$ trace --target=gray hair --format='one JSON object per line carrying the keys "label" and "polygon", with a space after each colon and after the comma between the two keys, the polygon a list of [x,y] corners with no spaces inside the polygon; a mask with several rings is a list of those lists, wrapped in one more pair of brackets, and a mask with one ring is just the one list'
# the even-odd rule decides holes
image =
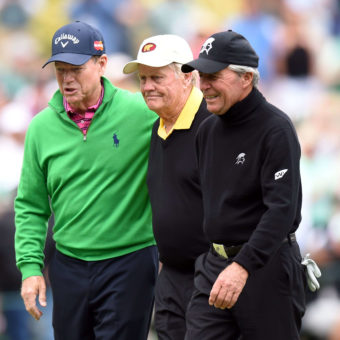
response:
{"label": "gray hair", "polygon": [[248,72],[253,74],[252,86],[257,87],[260,77],[260,76],[259,72],[257,68],[249,67],[250,66],[235,65],[231,64],[227,67],[232,71],[233,71],[239,75],[241,76],[242,75]]}
{"label": "gray hair", "polygon": [[[173,71],[174,71],[177,76],[182,77],[184,76],[184,74],[181,70],[182,65],[183,64],[174,62],[168,65]],[[199,75],[197,71],[195,70],[190,73],[192,73],[191,84],[194,86],[198,86]]]}

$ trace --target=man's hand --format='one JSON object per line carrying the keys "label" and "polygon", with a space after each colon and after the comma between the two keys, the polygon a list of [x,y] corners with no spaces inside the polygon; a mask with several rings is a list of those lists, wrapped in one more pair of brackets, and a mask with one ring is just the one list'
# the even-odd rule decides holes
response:
{"label": "man's hand", "polygon": [[246,281],[248,277],[248,273],[242,266],[235,262],[233,262],[220,273],[211,290],[209,300],[209,304],[213,305],[217,308],[223,309],[227,308],[229,309],[233,307],[242,291],[245,285]]}
{"label": "man's hand", "polygon": [[39,304],[44,307],[47,305],[46,300],[46,285],[43,276],[32,276],[27,278],[22,282],[21,295],[24,301],[25,306],[27,311],[37,320],[39,320],[43,313],[39,310],[36,304],[37,295],[39,300]]}

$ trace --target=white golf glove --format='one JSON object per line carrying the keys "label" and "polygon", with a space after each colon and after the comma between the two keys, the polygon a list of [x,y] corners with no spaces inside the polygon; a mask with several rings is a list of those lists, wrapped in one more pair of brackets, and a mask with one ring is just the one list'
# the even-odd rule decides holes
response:
{"label": "white golf glove", "polygon": [[321,272],[315,261],[309,258],[310,254],[306,254],[302,260],[302,265],[306,266],[306,271],[307,281],[309,288],[312,292],[314,292],[320,288],[320,283],[316,280],[321,276]]}

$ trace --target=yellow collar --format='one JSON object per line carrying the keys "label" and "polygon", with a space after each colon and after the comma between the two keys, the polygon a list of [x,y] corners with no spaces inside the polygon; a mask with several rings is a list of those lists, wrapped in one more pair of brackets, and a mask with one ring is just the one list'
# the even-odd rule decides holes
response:
{"label": "yellow collar", "polygon": [[201,91],[197,87],[193,87],[193,88],[183,109],[180,114],[171,130],[167,135],[164,125],[164,120],[160,117],[160,122],[158,130],[158,134],[161,138],[165,140],[171,134],[173,130],[186,129],[190,129],[191,125],[203,99],[203,95]]}

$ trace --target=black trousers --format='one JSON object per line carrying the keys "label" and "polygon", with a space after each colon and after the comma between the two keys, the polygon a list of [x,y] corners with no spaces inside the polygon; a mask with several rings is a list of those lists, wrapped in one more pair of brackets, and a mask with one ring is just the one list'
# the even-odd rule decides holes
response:
{"label": "black trousers", "polygon": [[158,270],[158,253],[156,247],[152,246],[123,256],[106,260],[89,262],[75,259],[64,255],[57,251],[51,262],[49,273],[53,296],[53,323],[55,339],[60,340],[147,340],[154,298],[154,288]]}
{"label": "black trousers", "polygon": [[232,261],[226,260],[210,252],[202,255],[196,260],[195,289],[187,311],[187,332],[185,340],[195,340],[199,339],[210,340],[300,340],[299,334],[303,315],[305,311],[305,297],[306,281],[299,248],[296,242],[291,243],[285,242],[265,266],[249,276],[246,284],[236,304],[230,309],[222,310],[209,305],[208,300],[212,286],[220,272]]}
{"label": "black trousers", "polygon": [[188,271],[174,269],[163,264],[162,269],[158,277],[156,285],[155,302],[155,312],[154,319],[158,340],[183,340],[186,332],[186,319],[185,321],[187,307],[193,292],[194,284],[194,269],[193,267],[187,270]]}

